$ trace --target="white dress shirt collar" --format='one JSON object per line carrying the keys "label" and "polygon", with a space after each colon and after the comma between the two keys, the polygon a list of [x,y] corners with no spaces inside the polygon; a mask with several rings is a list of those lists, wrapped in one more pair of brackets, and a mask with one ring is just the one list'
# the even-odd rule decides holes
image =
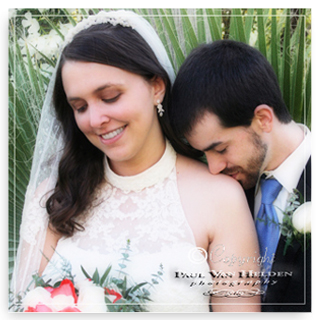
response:
{"label": "white dress shirt collar", "polygon": [[269,178],[272,176],[279,181],[283,187],[287,190],[287,192],[291,193],[298,183],[301,175],[310,157],[311,153],[311,147],[312,143],[311,138],[311,133],[309,129],[305,125],[299,124],[299,125],[305,133],[305,137],[299,146],[295,149],[293,153],[289,155],[281,165],[274,170],[262,172]]}

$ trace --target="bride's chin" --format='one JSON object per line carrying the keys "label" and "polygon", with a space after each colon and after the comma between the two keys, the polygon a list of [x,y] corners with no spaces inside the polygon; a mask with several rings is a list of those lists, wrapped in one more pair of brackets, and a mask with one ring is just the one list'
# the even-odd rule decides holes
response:
{"label": "bride's chin", "polygon": [[113,148],[118,150],[109,150],[106,152],[105,153],[109,161],[109,163],[118,163],[116,164],[123,162],[130,161],[131,157],[128,150],[120,150],[118,149],[120,148]]}

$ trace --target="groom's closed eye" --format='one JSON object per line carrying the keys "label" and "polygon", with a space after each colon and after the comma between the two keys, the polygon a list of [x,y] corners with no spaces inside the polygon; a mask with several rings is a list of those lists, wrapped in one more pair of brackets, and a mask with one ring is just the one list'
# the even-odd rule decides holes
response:
{"label": "groom's closed eye", "polygon": [[216,147],[222,144],[221,140],[220,142],[215,142],[209,145],[209,146],[202,150],[200,151],[206,152],[216,149]]}

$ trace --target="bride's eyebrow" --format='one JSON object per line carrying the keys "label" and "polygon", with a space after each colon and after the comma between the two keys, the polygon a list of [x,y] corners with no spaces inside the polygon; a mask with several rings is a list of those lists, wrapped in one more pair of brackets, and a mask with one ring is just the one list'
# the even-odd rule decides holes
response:
{"label": "bride's eyebrow", "polygon": [[[105,89],[117,86],[121,86],[123,84],[117,83],[108,83],[106,84],[101,86],[94,90],[93,93],[96,94],[104,90]],[[68,102],[77,101],[75,100],[80,100],[83,98],[77,97],[71,97],[69,98],[67,97]]]}
{"label": "bride's eyebrow", "polygon": [[114,84],[108,83],[94,90],[94,93],[99,93],[99,92],[104,90],[104,89],[112,87],[117,85],[118,84]]}

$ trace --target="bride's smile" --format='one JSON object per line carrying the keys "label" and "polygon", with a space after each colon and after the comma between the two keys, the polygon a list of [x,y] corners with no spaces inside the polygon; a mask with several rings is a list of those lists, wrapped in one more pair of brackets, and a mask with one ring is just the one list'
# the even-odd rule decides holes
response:
{"label": "bride's smile", "polygon": [[102,139],[107,140],[111,140],[111,139],[119,136],[124,130],[126,126],[123,126],[123,127],[113,130],[112,131],[105,134],[103,134],[101,135]]}
{"label": "bride's smile", "polygon": [[[154,164],[162,155],[164,148],[164,144],[155,106],[159,97],[162,101],[162,85],[156,80],[148,81],[140,76],[112,66],[95,63],[72,61],[67,61],[63,67],[62,72],[63,85],[70,105],[72,107],[77,125],[91,143],[106,154],[113,169],[120,174],[135,174],[140,172],[130,172],[130,167],[135,167],[135,171],[142,171]],[[122,167],[126,167],[126,172],[122,171]],[[139,162],[139,169],[135,166]]]}

